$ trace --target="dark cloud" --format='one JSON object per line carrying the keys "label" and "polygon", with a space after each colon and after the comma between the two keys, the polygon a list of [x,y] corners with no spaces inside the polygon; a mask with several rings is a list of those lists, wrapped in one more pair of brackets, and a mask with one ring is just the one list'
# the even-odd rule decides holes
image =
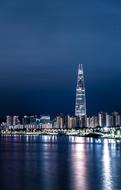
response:
{"label": "dark cloud", "polygon": [[40,0],[13,0],[11,1],[8,0],[4,1],[0,1],[0,87],[1,91],[0,96],[0,110],[1,114],[11,113],[15,112],[20,113],[30,112],[41,113],[50,113],[52,114],[59,111],[66,113],[73,113],[74,109],[75,90],[77,69],[78,63],[84,63],[87,98],[88,113],[92,114],[98,111],[103,110],[111,111],[116,110],[121,111],[120,107],[121,103],[120,96],[121,91],[120,89],[121,85],[120,81],[121,59],[120,48],[121,50],[121,5],[120,1],[108,0],[96,0],[90,1],[70,0]]}

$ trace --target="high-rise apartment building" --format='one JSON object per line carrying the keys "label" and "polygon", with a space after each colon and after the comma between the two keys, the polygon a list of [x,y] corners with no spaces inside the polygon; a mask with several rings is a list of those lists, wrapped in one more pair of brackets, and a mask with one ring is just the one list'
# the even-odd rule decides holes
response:
{"label": "high-rise apartment building", "polygon": [[13,116],[13,124],[14,126],[20,124],[19,116]]}
{"label": "high-rise apartment building", "polygon": [[9,126],[13,125],[13,120],[12,116],[6,116],[6,125]]}

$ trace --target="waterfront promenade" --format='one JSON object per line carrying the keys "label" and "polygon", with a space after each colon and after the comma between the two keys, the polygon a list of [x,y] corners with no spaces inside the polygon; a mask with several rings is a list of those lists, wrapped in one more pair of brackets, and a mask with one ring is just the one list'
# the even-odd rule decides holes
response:
{"label": "waterfront promenade", "polygon": [[39,130],[35,129],[27,130],[1,130],[0,134],[3,135],[62,135],[71,136],[86,137],[103,138],[110,138],[121,139],[121,128],[119,127],[115,128],[94,128],[88,129],[90,128],[76,129],[43,129]]}

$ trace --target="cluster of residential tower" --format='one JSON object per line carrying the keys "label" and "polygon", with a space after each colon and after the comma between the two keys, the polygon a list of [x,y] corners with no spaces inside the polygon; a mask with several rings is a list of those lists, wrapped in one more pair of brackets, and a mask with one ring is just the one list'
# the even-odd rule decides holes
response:
{"label": "cluster of residential tower", "polygon": [[51,129],[51,128],[60,129],[64,129],[62,128],[68,129],[84,127],[90,128],[101,127],[116,127],[121,126],[121,115],[117,112],[113,112],[112,114],[104,113],[106,112],[101,112],[96,116],[90,116],[92,117],[85,116],[83,119],[83,124],[81,121],[79,117],[77,116],[71,116],[69,115],[65,116],[62,114],[57,114],[55,118],[53,119],[48,115],[39,115],[41,116],[35,115],[26,115],[22,117],[16,116],[6,116],[6,120],[5,121],[1,123],[1,128],[4,129],[25,129],[23,128],[30,129],[38,128],[42,129],[46,128]]}

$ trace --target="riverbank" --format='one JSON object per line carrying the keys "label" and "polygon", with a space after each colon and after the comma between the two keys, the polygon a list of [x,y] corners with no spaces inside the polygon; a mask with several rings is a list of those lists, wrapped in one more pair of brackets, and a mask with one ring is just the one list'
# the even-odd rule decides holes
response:
{"label": "riverbank", "polygon": [[106,134],[100,133],[84,133],[86,134],[79,133],[75,132],[77,133],[72,132],[74,133],[68,132],[69,133],[59,132],[61,131],[57,132],[47,132],[49,133],[43,132],[24,132],[26,131],[21,132],[17,132],[3,131],[5,132],[1,132],[0,135],[3,136],[22,136],[20,135],[25,136],[40,136],[44,135],[53,136],[69,136],[82,137],[86,137],[100,139],[100,138],[103,139],[112,139],[121,140],[121,136],[117,135]]}

